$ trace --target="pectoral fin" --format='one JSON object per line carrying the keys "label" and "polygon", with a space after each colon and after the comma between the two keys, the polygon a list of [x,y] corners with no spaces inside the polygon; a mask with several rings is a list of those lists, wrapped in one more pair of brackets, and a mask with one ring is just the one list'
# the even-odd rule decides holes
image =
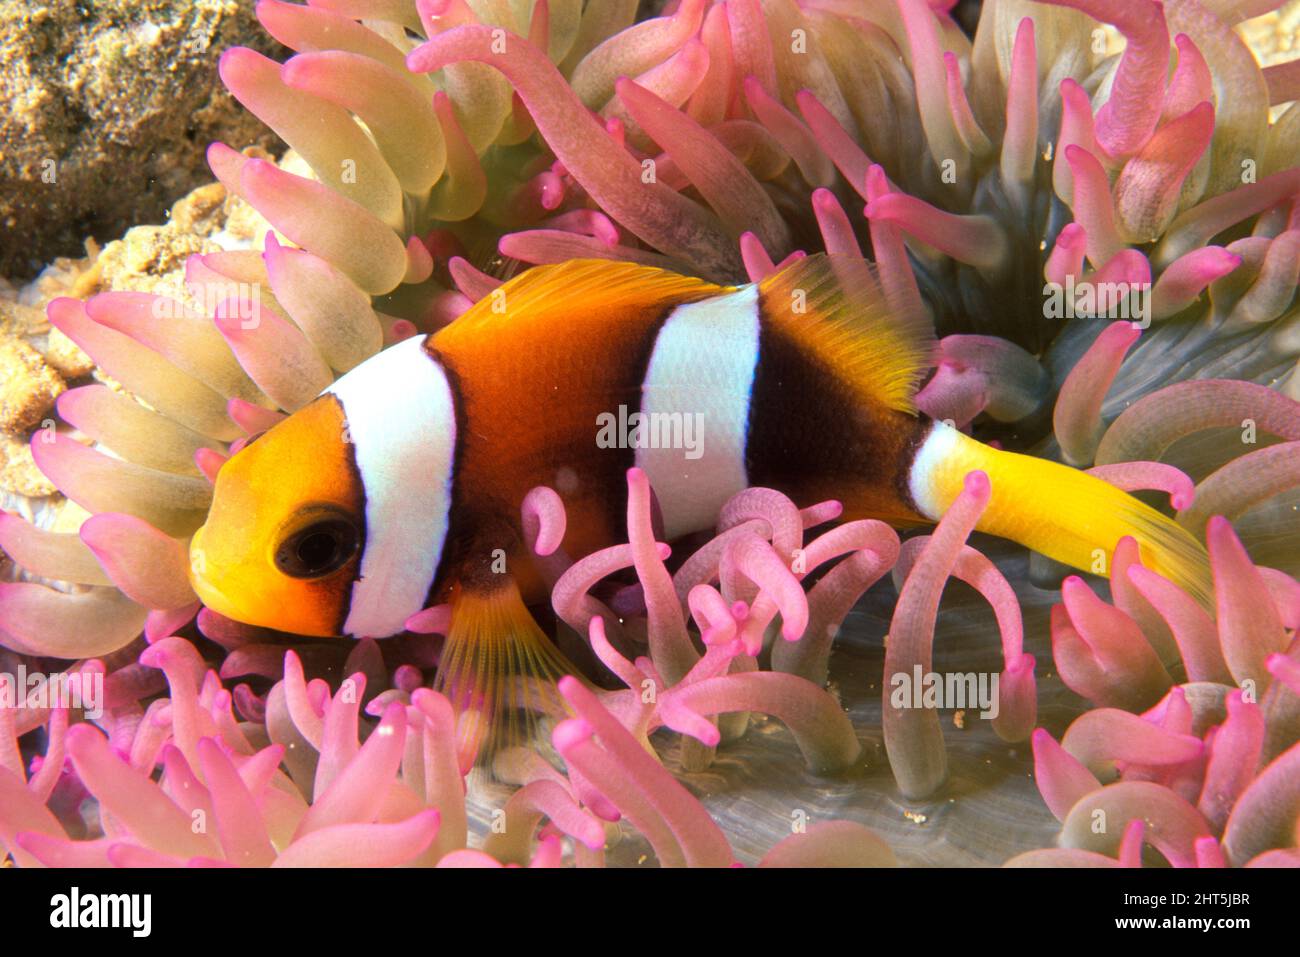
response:
{"label": "pectoral fin", "polygon": [[494,587],[456,585],[451,598],[451,619],[433,688],[448,697],[458,714],[458,750],[463,773],[501,749],[530,743],[542,721],[564,715],[563,704],[555,686],[559,678],[576,670],[553,645],[532,617],[513,579],[502,575],[500,584]]}

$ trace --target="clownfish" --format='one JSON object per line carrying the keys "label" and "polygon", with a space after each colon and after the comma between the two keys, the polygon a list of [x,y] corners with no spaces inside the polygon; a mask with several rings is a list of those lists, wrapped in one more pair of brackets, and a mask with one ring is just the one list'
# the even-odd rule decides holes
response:
{"label": "clownfish", "polygon": [[[722,504],[748,486],[771,487],[802,503],[834,499],[843,503],[843,519],[877,518],[902,526],[936,522],[956,497],[968,471],[986,471],[993,491],[978,527],[1083,570],[1131,534],[1148,566],[1208,602],[1209,572],[1203,547],[1170,518],[1101,480],[1055,462],[992,448],[917,411],[914,394],[931,366],[934,337],[927,318],[890,305],[869,263],[818,254],[755,284],[730,288],[636,264],[586,260],[529,269],[434,334],[408,338],[351,369],[314,400],[244,447],[219,469],[208,519],[191,544],[194,590],[210,609],[241,622],[304,635],[382,637],[401,633],[408,618],[435,603],[450,602],[453,612],[435,686],[456,690],[460,703],[492,699],[510,686],[555,679],[569,667],[533,620],[526,602],[546,598],[541,582],[529,577],[519,506],[530,489],[547,484],[559,493],[570,517],[564,545],[574,555],[624,541],[627,469],[642,468],[656,494],[667,540],[713,527]],[[689,442],[608,441],[612,423],[630,422],[630,412],[698,425]]]}

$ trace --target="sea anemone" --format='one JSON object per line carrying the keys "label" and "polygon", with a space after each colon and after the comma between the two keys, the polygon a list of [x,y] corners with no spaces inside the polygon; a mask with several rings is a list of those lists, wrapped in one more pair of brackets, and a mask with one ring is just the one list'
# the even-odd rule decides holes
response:
{"label": "sea anemone", "polygon": [[[241,48],[221,56],[222,82],[294,150],[281,164],[215,143],[208,160],[223,187],[255,208],[269,224],[258,246],[191,257],[177,298],[115,291],[49,303],[49,322],[92,356],[103,380],[68,390],[30,445],[37,465],[65,496],[92,514],[75,534],[44,529],[38,514],[0,516],[0,545],[22,572],[0,586],[0,641],[27,662],[99,660],[132,719],[105,727],[120,751],[141,733],[140,704],[164,690],[157,671],[135,660],[181,634],[222,648],[221,676],[285,682],[283,637],[201,612],[186,575],[187,540],[206,515],[212,479],[226,457],[385,344],[448,323],[523,266],[581,256],[631,260],[732,283],[759,279],[807,251],[869,255],[893,301],[927,309],[943,338],[919,406],[985,438],[1089,467],[1124,489],[1166,492],[1182,523],[1200,535],[1231,518],[1273,594],[1297,571],[1297,277],[1300,270],[1300,113],[1293,64],[1259,66],[1238,25],[1279,5],[1188,0],[988,0],[969,40],[942,1],[682,0],[637,23],[635,1],[315,0],[307,5],[261,0],[257,18],[294,55],[283,65]],[[951,575],[974,585],[995,614],[1003,654],[1001,738],[1022,741],[1036,723],[1036,671],[1010,578],[966,543],[988,482],[973,474],[960,503],[929,539],[899,543],[880,523],[851,523],[802,545],[803,531],[835,517],[829,504],[803,510],[763,489],[727,506],[717,536],[670,576],[641,512],[629,513],[629,545],[572,563],[554,557],[556,503],[539,491],[526,510],[544,543],[563,645],[628,684],[602,703],[636,740],[663,726],[686,735],[682,765],[697,769],[755,710],[787,720],[811,765],[825,771],[852,763],[853,735],[826,704],[831,638],[858,597],[893,567],[900,592],[886,647],[885,676],[929,662],[943,585]],[[1176,690],[1170,646],[1124,651],[1121,682],[1109,681],[1073,614],[1102,616],[1157,643],[1174,629],[1112,568],[1114,608],[1103,613],[1069,579],[1051,650],[1067,685],[1108,708],[1145,709]],[[430,609],[390,649],[292,640],[301,660],[337,681],[363,661],[386,692],[414,696],[432,667],[446,610]],[[884,746],[903,794],[933,795],[945,780],[944,746],[935,711],[883,707]],[[555,745],[581,763],[591,736],[613,748],[568,692],[576,717],[557,727]],[[230,694],[245,721],[270,725],[273,696],[251,679]],[[631,564],[638,578],[614,598],[591,595],[600,580]],[[1251,606],[1254,593],[1240,574],[1217,591],[1226,608]],[[52,755],[57,717],[20,711],[15,736],[47,724]],[[838,556],[847,556],[805,594],[799,579]],[[1056,588],[1061,573],[1035,557],[1033,581]],[[1299,777],[1287,770],[1259,778],[1292,793]],[[191,777],[208,778],[195,745],[184,756]],[[652,707],[637,702],[645,681],[658,690]],[[782,639],[762,638],[779,613]],[[796,551],[817,564],[793,572]]]}
{"label": "sea anemone", "polygon": [[1035,777],[1042,797],[1062,825],[1058,849],[1035,850],[1011,859],[1010,866],[1142,866],[1144,844],[1171,866],[1298,866],[1295,831],[1300,824],[1300,794],[1295,779],[1300,760],[1300,647],[1293,638],[1300,623],[1300,586],[1289,576],[1253,564],[1226,519],[1215,516],[1207,529],[1216,589],[1216,619],[1183,591],[1139,564],[1132,539],[1122,543],[1115,560],[1123,570],[1113,591],[1116,605],[1105,604],[1078,578],[1066,581],[1063,604],[1052,608],[1052,638],[1056,662],[1065,683],[1095,706],[1072,722],[1059,743],[1043,728],[1033,736]]}
{"label": "sea anemone", "polygon": [[[711,719],[723,714],[740,717],[729,726],[733,737],[743,730],[745,716],[750,710],[780,718],[790,729],[811,770],[824,773],[846,770],[858,759],[861,750],[853,729],[837,702],[823,690],[830,639],[857,598],[888,570],[898,552],[898,536],[880,521],[849,522],[804,545],[803,528],[839,514],[839,503],[829,502],[802,512],[787,498],[769,489],[751,489],[735,497],[723,508],[717,536],[695,551],[671,577],[651,533],[651,493],[645,474],[634,468],[629,476],[629,544],[598,551],[568,568],[555,584],[553,602],[557,615],[573,629],[590,635],[591,651],[627,689],[607,695],[610,705],[635,735],[644,738],[663,725],[713,748],[723,737]],[[635,567],[644,620],[628,620],[625,593],[621,617],[590,593],[601,580],[627,566]],[[781,639],[770,650],[772,670],[758,670],[758,656],[779,613]],[[805,575],[843,557],[806,596],[799,582]],[[688,615],[695,619],[702,655],[688,630]],[[641,644],[649,653],[629,660],[616,644],[634,653]],[[695,754],[695,767],[706,763],[706,756]]]}
{"label": "sea anemone", "polygon": [[[467,806],[465,774],[474,764],[459,752],[461,715],[447,698],[423,685],[419,669],[407,662],[389,670],[372,641],[356,644],[336,688],[307,674],[295,650],[283,651],[279,677],[262,696],[225,688],[222,673],[242,673],[265,655],[213,621],[205,631],[234,645],[218,672],[208,667],[194,642],[165,637],[146,647],[131,675],[150,670],[165,676],[168,697],[155,697],[159,688],[116,669],[101,717],[69,727],[69,710],[53,705],[35,718],[48,724],[45,752],[24,766],[14,708],[3,708],[0,729],[0,842],[18,864],[60,866],[398,866],[603,865],[611,826],[624,818],[640,833],[662,866],[731,866],[736,854],[702,804],[655,758],[648,736],[661,725],[683,732],[707,748],[721,740],[712,717],[762,711],[788,723],[811,768],[820,773],[840,772],[858,760],[861,746],[835,698],[799,674],[755,670],[765,627],[780,609],[787,640],[799,638],[812,608],[829,627],[892,562],[899,545],[893,531],[877,522],[850,523],[807,544],[809,571],[845,554],[863,561],[808,597],[774,547],[801,547],[803,524],[820,524],[840,511],[834,502],[799,512],[787,499],[763,489],[742,493],[723,510],[724,532],[697,551],[673,581],[661,561],[667,548],[650,537],[650,489],[642,472],[629,474],[629,543],[588,557],[564,570],[555,588],[557,614],[590,630],[592,651],[628,689],[598,693],[571,676],[558,682],[565,709],[550,738],[565,772],[528,747],[496,754],[497,775],[518,787],[497,807]],[[895,863],[887,844],[867,828],[847,820],[800,826],[757,862],[762,865],[881,866]],[[549,556],[562,538],[565,518],[558,494],[539,488],[524,503],[533,549]],[[627,566],[636,567],[646,617],[617,619],[590,591],[595,582]],[[629,662],[606,638],[605,617],[620,624],[620,640],[645,645],[650,654]],[[489,814],[492,824],[481,849],[467,849],[470,810]],[[688,638],[686,608],[698,618],[706,653],[699,655]],[[105,663],[92,659],[75,670],[80,681],[104,677]],[[434,608],[411,625],[424,630],[447,624]],[[708,582],[717,579],[729,596],[741,588],[751,599],[730,602]],[[693,659],[688,671],[670,683],[661,676]],[[82,812],[84,798],[94,798],[97,814],[87,821]]]}
{"label": "sea anemone", "polygon": [[[1041,430],[1034,417],[1105,322],[1049,316],[1042,285],[1101,282],[1091,273],[1150,287],[1153,328],[1115,355],[1105,376],[1078,376],[1102,408],[1056,419],[1057,437],[1068,460],[1091,465],[1089,438],[1075,434],[1159,384],[1190,377],[1260,378],[1285,390],[1296,350],[1287,346],[1297,258],[1285,224],[1300,171],[1289,167],[1291,110],[1270,127],[1267,78],[1222,17],[1173,5],[987,3],[972,44],[943,11],[912,0],[855,11],[834,3],[680,3],[670,15],[630,25],[632,5],[535,4],[528,25],[502,5],[447,2],[300,5],[264,0],[257,13],[272,35],[299,53],[282,66],[241,48],[222,55],[223,82],[303,156],[311,175],[299,176],[216,144],[210,161],[228,190],[249,200],[294,247],[267,233],[264,249],[195,256],[185,271],[191,304],[120,292],[50,304],[50,318],[149,409],[97,385],[61,397],[59,416],[114,457],[45,428],[32,444],[37,463],[64,493],[93,512],[127,513],[147,522],[105,521],[88,538],[24,542],[34,575],[95,586],[68,600],[11,585],[12,637],[30,643],[36,619],[93,621],[122,641],[139,631],[145,606],[158,634],[193,605],[175,559],[207,508],[209,477],[240,437],[264,428],[389,340],[445,321],[500,282],[479,270],[586,255],[637,259],[727,280],[758,278],[801,247],[853,253],[869,247],[892,294],[924,301],[947,336],[921,404],[938,417],[1018,422],[1022,442]],[[1254,217],[1249,256],[1206,244]],[[158,588],[133,579],[161,568],[178,569]],[[94,553],[116,550],[108,590]],[[1111,53],[1107,19],[1129,40],[1121,54]],[[1152,60],[1174,36],[1175,68]],[[867,202],[864,220],[847,215],[854,193]]]}
{"label": "sea anemone", "polygon": [[[359,672],[344,680],[335,693],[303,678],[300,664],[289,651],[283,680],[273,687],[265,724],[234,721],[230,694],[188,641],[169,637],[150,647],[141,663],[165,671],[170,692],[119,733],[127,708],[117,707],[107,736],[88,722],[68,727],[66,710],[51,722],[50,750],[29,781],[21,767],[0,766],[0,844],[22,865],[100,867],[263,866],[384,866],[495,867],[503,864],[603,866],[608,829],[625,816],[646,837],[662,864],[731,865],[734,856],[722,833],[703,808],[599,703],[561,684],[579,715],[555,728],[555,745],[574,770],[571,780],[544,762],[515,761],[522,785],[497,812],[500,822],[483,850],[468,849],[465,786],[456,759],[453,709],[447,699],[427,688],[376,696],[361,716],[366,677]],[[887,846],[867,829],[849,822],[825,822],[787,838],[759,863],[779,865],[877,866],[894,862]],[[76,816],[77,803],[50,799],[59,793],[93,797],[97,813],[91,822]],[[16,744],[11,732],[2,740],[6,756]]]}

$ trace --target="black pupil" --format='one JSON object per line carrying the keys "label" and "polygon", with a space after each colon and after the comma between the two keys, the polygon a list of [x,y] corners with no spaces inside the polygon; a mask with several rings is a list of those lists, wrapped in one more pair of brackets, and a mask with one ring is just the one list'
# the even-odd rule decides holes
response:
{"label": "black pupil", "polygon": [[299,578],[321,577],[345,565],[355,552],[359,544],[357,532],[349,522],[341,519],[330,519],[310,526],[289,537],[279,548],[276,555],[276,564],[285,574]]}
{"label": "black pupil", "polygon": [[333,530],[310,533],[299,542],[297,550],[299,559],[304,567],[308,569],[315,569],[329,565],[336,556],[339,548],[339,542]]}

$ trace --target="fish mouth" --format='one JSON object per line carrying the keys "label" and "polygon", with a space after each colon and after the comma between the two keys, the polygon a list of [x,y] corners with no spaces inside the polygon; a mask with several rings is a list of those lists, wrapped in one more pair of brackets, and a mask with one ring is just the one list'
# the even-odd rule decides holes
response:
{"label": "fish mouth", "polygon": [[188,552],[187,573],[187,578],[192,588],[197,591],[199,583],[199,574],[196,567],[196,556],[202,556],[202,539],[205,527],[201,526],[194,534],[191,539]]}
{"label": "fish mouth", "polygon": [[197,592],[207,584],[204,575],[206,564],[205,552],[202,545],[203,537],[206,526],[202,526],[194,533],[189,546],[187,569],[187,578],[192,588]]}
{"label": "fish mouth", "polygon": [[202,545],[205,526],[195,532],[189,547],[189,560],[187,564],[187,576],[191,587],[203,605],[209,609],[225,617],[240,620],[233,602],[212,582],[210,574],[210,562]]}

